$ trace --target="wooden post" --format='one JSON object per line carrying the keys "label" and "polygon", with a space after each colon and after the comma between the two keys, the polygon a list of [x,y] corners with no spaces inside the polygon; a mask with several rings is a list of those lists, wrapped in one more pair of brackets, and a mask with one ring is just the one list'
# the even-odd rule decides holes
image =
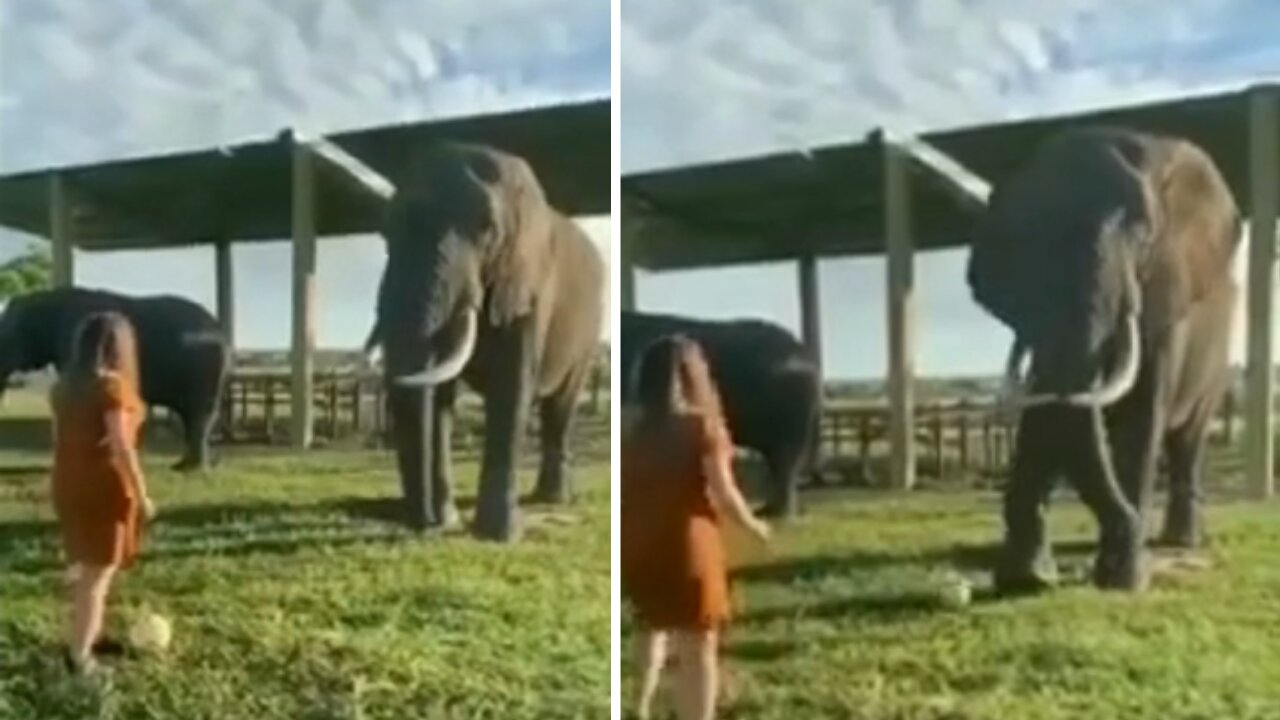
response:
{"label": "wooden post", "polygon": [[1249,127],[1250,225],[1248,277],[1247,354],[1245,408],[1245,464],[1247,483],[1258,498],[1269,498],[1273,492],[1274,443],[1273,430],[1273,314],[1276,249],[1277,196],[1280,191],[1278,172],[1280,156],[1277,151],[1277,92],[1275,87],[1258,87],[1249,91]]}
{"label": "wooden post", "polygon": [[305,449],[312,445],[314,437],[314,406],[313,357],[315,329],[316,251],[314,157],[306,146],[295,142],[292,149],[292,210],[293,256],[292,333],[291,355],[292,375],[291,440],[294,448]]}
{"label": "wooden post", "polygon": [[234,285],[232,255],[232,244],[228,238],[219,238],[215,243],[215,274],[216,312],[219,323],[230,347],[235,348]]}
{"label": "wooden post", "polygon": [[943,413],[944,409],[941,403],[935,403],[933,410],[934,415],[931,423],[937,476],[939,480],[945,479],[944,446],[944,437],[945,429]]}
{"label": "wooden post", "polygon": [[620,266],[620,300],[621,310],[630,311],[636,310],[636,271],[628,250],[628,242],[620,242],[619,250]]}
{"label": "wooden post", "polygon": [[803,342],[821,368],[822,358],[821,325],[818,268],[817,258],[811,255],[806,255],[800,258],[798,265],[798,281],[802,334]]}
{"label": "wooden post", "polygon": [[70,193],[63,175],[56,173],[49,177],[49,233],[52,246],[51,250],[52,262],[52,282],[54,287],[69,287],[74,285],[74,252],[73,223]]}
{"label": "wooden post", "polygon": [[916,461],[914,450],[914,399],[913,386],[914,364],[915,309],[913,267],[913,245],[911,236],[908,161],[906,154],[894,144],[886,140],[881,145],[883,155],[885,206],[884,226],[886,246],[888,338],[888,381],[890,416],[889,434],[891,486],[898,489],[910,489],[915,485]]}

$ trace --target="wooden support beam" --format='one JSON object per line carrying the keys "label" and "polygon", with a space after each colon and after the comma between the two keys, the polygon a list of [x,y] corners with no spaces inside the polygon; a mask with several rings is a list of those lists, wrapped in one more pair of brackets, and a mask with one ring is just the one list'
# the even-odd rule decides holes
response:
{"label": "wooden support beam", "polygon": [[291,367],[292,371],[291,438],[294,448],[308,448],[312,445],[314,432],[313,374],[314,366],[313,358],[316,317],[315,307],[316,291],[316,248],[314,155],[306,145],[294,143],[292,154],[292,212],[293,254]]}
{"label": "wooden support beam", "polygon": [[70,193],[65,177],[58,173],[49,176],[49,230],[52,247],[52,282],[55,287],[71,287],[74,283],[74,246],[72,213]]}
{"label": "wooden support beam", "polygon": [[822,362],[822,349],[818,265],[818,259],[810,254],[800,258],[798,262],[798,283],[802,336],[803,342],[820,366]]}
{"label": "wooden support beam", "polygon": [[1273,350],[1273,314],[1276,252],[1277,198],[1280,193],[1280,158],[1276,135],[1280,130],[1277,118],[1277,88],[1259,87],[1249,90],[1249,139],[1248,154],[1250,185],[1250,227],[1248,277],[1247,336],[1245,460],[1247,483],[1259,498],[1270,498],[1274,489],[1274,439],[1273,408],[1274,387]]}
{"label": "wooden support beam", "polygon": [[886,247],[888,338],[888,383],[890,418],[889,436],[891,457],[890,466],[892,486],[898,489],[910,489],[915,485],[916,467],[914,447],[914,387],[915,307],[913,265],[913,246],[910,222],[910,188],[908,174],[909,156],[893,142],[883,142],[881,146],[883,155],[885,206],[884,227]]}
{"label": "wooden support beam", "polygon": [[956,200],[971,210],[980,211],[986,208],[991,192],[991,186],[987,181],[950,156],[918,137],[910,137],[894,143],[917,164],[930,170],[933,176],[942,182]]}
{"label": "wooden support beam", "polygon": [[621,310],[630,311],[636,310],[636,270],[627,251],[627,244],[624,240],[620,245],[619,251],[620,265],[620,300]]}
{"label": "wooden support beam", "polygon": [[215,244],[215,274],[216,310],[219,323],[230,347],[235,349],[235,321],[234,284],[231,240],[221,237]]}
{"label": "wooden support beam", "polygon": [[322,137],[299,138],[295,134],[295,142],[299,142],[311,149],[315,156],[322,159],[331,166],[341,171],[343,175],[360,187],[380,199],[387,200],[395,193],[395,186],[380,173],[336,144]]}

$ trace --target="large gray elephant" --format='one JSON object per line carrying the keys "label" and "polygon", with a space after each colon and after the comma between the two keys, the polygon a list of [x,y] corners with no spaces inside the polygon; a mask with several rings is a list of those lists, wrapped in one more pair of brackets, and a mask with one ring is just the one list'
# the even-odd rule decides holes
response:
{"label": "large gray elephant", "polygon": [[[1159,453],[1166,452],[1170,491],[1161,540],[1179,546],[1196,546],[1202,535],[1199,507],[1205,450],[1211,419],[1228,383],[1228,351],[1236,289],[1229,270],[1242,227],[1237,206],[1216,165],[1202,150],[1185,140],[1108,128],[1066,130],[1046,142],[1023,170],[995,189],[986,215],[978,224],[968,266],[968,282],[975,300],[1015,333],[1007,368],[1013,403],[1021,409],[1012,475],[1004,497],[1005,540],[994,578],[1000,593],[1034,592],[1051,584],[1055,573],[1042,518],[1056,477],[1065,474],[1100,523],[1100,536],[1093,581],[1104,588],[1137,589],[1144,585],[1145,528]],[[1022,376],[1027,353],[1031,356],[1028,375]]]}
{"label": "large gray elephant", "polygon": [[229,346],[217,320],[203,307],[185,298],[169,296],[132,297],[105,291],[81,288],[63,288],[32,293],[11,299],[0,318],[0,394],[12,373],[38,370],[51,366],[60,370],[69,359],[73,336],[80,323],[91,314],[106,311],[120,312],[131,321],[137,334],[141,395],[148,404],[169,408],[182,420],[186,450],[174,468],[182,471],[206,469],[209,462],[208,443],[231,362]]}
{"label": "large gray elephant", "polygon": [[484,398],[484,448],[473,530],[481,538],[508,542],[518,535],[515,473],[530,406],[539,401],[542,455],[533,501],[563,502],[570,496],[569,439],[581,389],[591,370],[600,337],[605,285],[604,263],[593,243],[576,224],[549,206],[536,176],[525,160],[488,147],[441,143],[418,154],[390,201],[383,233],[388,257],[379,288],[375,323],[368,345],[382,344],[394,444],[411,526],[450,525],[456,517],[450,479],[450,433],[456,381],[460,376]]}
{"label": "large gray elephant", "polygon": [[[677,316],[623,311],[620,316],[621,343],[620,370],[622,379],[630,379],[646,346],[661,337],[679,333],[696,340],[704,350],[711,371],[718,386],[731,435],[738,445],[758,451],[763,457],[770,473],[767,500],[760,513],[772,517],[792,517],[797,509],[797,486],[802,479],[817,479],[823,394],[821,371],[811,352],[790,332],[775,324],[758,320],[706,321]],[[629,382],[624,384],[623,403],[632,403],[634,389]]]}

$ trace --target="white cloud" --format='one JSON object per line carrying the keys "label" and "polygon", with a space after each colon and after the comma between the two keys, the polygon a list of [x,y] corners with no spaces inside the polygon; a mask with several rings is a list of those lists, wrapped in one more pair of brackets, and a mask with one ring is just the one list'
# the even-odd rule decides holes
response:
{"label": "white cloud", "polygon": [[[0,2],[0,172],[220,145],[271,135],[286,126],[300,125],[324,132],[417,120],[438,115],[458,116],[609,92],[609,7],[600,0],[487,0],[483,2],[422,2],[418,0],[164,0],[38,0]],[[360,343],[382,259],[377,241],[366,238],[324,242],[319,259],[322,311],[319,342],[328,346]],[[132,292],[180,292],[212,305],[211,252],[187,251],[79,256],[78,274],[85,282]],[[240,336],[253,345],[280,346],[288,342],[288,246],[271,243],[236,251]],[[0,231],[0,258],[20,249],[25,242]]]}
{"label": "white cloud", "polygon": [[[622,165],[626,172],[858,139],[878,124],[901,130],[947,127],[1147,100],[1266,78],[1280,79],[1280,48],[1271,37],[1280,25],[1280,4],[1261,0],[1063,0],[1043,3],[1018,0],[752,0],[730,3],[708,0],[624,0],[622,7]],[[998,367],[1006,336],[971,300],[963,281],[963,252],[922,256],[918,266],[921,298],[920,367],[925,373],[989,371]],[[781,266],[642,277],[639,290],[642,306],[705,316],[758,315],[797,327],[794,268]],[[874,376],[883,370],[882,267],[875,259],[823,263],[824,325],[828,366],[836,375]]]}

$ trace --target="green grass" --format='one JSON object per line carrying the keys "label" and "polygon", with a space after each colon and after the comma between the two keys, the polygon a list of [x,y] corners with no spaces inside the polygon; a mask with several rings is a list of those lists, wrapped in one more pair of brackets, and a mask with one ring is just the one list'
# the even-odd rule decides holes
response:
{"label": "green grass", "polygon": [[[1173,719],[1212,718],[1259,719],[1280,717],[1280,531],[1273,506],[1241,500],[1215,503],[1209,513],[1212,546],[1198,556],[1211,562],[1209,569],[1167,566],[1155,576],[1151,590],[1138,596],[1099,592],[1084,583],[1093,551],[1094,523],[1066,492],[1052,510],[1052,527],[1065,587],[1034,599],[996,600],[990,596],[990,556],[1001,531],[998,496],[992,492],[932,491],[908,495],[879,492],[822,491],[827,495],[809,494],[807,515],[778,531],[772,553],[751,558],[736,573],[733,591],[737,616],[722,641],[726,660],[725,719],[840,718],[912,720],[1131,718]],[[975,601],[965,609],[947,609],[938,601],[941,576],[962,573],[975,584]],[[630,694],[630,672],[623,683]]]}
{"label": "green grass", "polygon": [[[60,559],[39,460],[9,455],[0,462],[0,559],[0,718],[287,718],[291,719],[460,718],[596,718],[608,715],[610,638],[608,471],[602,462],[581,468],[579,500],[568,509],[529,508],[525,540],[511,547],[477,542],[461,534],[423,540],[379,519],[397,490],[388,455],[367,453],[315,453],[303,456],[259,453],[233,455],[208,478],[173,477],[157,465],[149,474],[159,511],[137,568],[123,576],[113,600],[117,631],[130,614],[147,607],[174,621],[174,645],[161,657],[126,660],[117,665],[106,688],[69,681],[58,664]],[[463,465],[458,471],[465,517],[473,494],[475,467]]]}

